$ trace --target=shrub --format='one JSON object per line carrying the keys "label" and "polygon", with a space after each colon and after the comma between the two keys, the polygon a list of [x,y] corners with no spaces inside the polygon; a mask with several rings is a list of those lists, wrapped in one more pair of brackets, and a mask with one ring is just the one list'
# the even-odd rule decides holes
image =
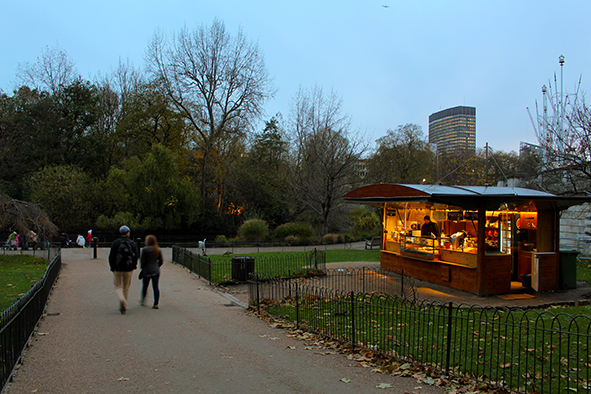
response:
{"label": "shrub", "polygon": [[283,239],[285,243],[290,246],[299,246],[310,245],[310,238],[301,238],[296,236],[290,235]]}
{"label": "shrub", "polygon": [[351,209],[350,216],[352,223],[350,230],[351,234],[358,237],[369,237],[379,235],[381,230],[381,222],[379,217],[376,212],[376,210],[362,206]]}
{"label": "shrub", "polygon": [[247,241],[262,241],[267,238],[269,234],[267,222],[263,220],[259,219],[251,219],[244,222],[240,227],[238,231],[238,235],[242,238]]}
{"label": "shrub", "polygon": [[333,244],[338,243],[338,237],[340,237],[336,234],[325,234],[323,238],[323,243],[326,244]]}
{"label": "shrub", "polygon": [[218,247],[225,247],[229,245],[229,242],[225,235],[218,235],[215,240],[217,248]]}
{"label": "shrub", "polygon": [[132,231],[142,231],[150,227],[147,226],[145,222],[141,223],[138,218],[131,213],[127,212],[118,212],[112,219],[104,215],[99,216],[96,223],[96,227],[102,229],[108,230],[119,229],[120,226],[125,225],[129,226]]}
{"label": "shrub", "polygon": [[289,236],[294,236],[301,239],[306,239],[308,240],[314,236],[314,231],[310,224],[304,223],[287,223],[277,227],[274,233],[274,239],[285,240]]}

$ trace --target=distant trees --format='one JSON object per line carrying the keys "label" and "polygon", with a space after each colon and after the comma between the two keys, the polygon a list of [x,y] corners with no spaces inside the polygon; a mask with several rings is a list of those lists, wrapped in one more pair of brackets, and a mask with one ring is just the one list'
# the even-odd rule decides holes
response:
{"label": "distant trees", "polygon": [[[196,219],[199,209],[199,199],[197,194],[188,179],[180,173],[175,155],[170,150],[161,145],[157,144],[152,146],[151,151],[140,157],[136,156],[127,159],[122,168],[112,168],[106,183],[106,189],[110,193],[103,198],[112,198],[111,212],[114,218],[124,216],[133,217],[138,229],[169,230],[190,226]],[[108,215],[103,215],[100,222],[109,223]]]}
{"label": "distant trees", "polygon": [[46,91],[50,93],[54,93],[58,91],[63,87],[71,84],[74,80],[79,79],[79,75],[72,60],[68,56],[65,50],[56,45],[55,47],[46,46],[40,57],[38,57],[35,63],[24,62],[18,64],[17,73],[17,82],[18,86],[27,86],[32,90]]}
{"label": "distant trees", "polygon": [[435,156],[431,151],[420,126],[413,124],[399,125],[395,130],[388,130],[387,134],[376,141],[377,147],[376,151],[368,160],[368,181],[378,183],[422,183],[425,178],[433,183],[435,162]]}
{"label": "distant trees", "polygon": [[200,194],[202,203],[214,203],[208,196],[207,189],[214,174],[211,161],[211,157],[218,141],[224,138],[228,139],[245,132],[251,127],[251,122],[262,113],[264,102],[273,94],[271,80],[265,67],[262,53],[256,44],[249,42],[240,30],[236,36],[230,36],[222,22],[215,20],[210,27],[203,26],[191,32],[186,26],[168,40],[160,33],[156,33],[148,49],[148,64],[154,80],[161,83],[168,98],[191,126],[194,135],[193,146],[195,157],[200,165]]}
{"label": "distant trees", "polygon": [[241,207],[249,215],[260,217],[274,227],[286,222],[290,217],[291,198],[288,184],[289,176],[289,165],[288,160],[289,144],[284,135],[280,121],[276,116],[266,122],[263,131],[252,136],[247,153],[241,156],[232,175],[228,181],[229,199],[235,204],[235,208]]}
{"label": "distant trees", "polygon": [[294,100],[292,127],[291,134],[293,135],[290,174],[292,196],[298,204],[303,213],[313,214],[308,218],[319,217],[322,235],[328,233],[330,221],[337,210],[343,206],[342,196],[360,180],[356,175],[355,169],[366,148],[360,139],[351,132],[348,116],[342,114],[342,102],[333,91],[327,97],[318,86],[310,91],[300,89]]}
{"label": "distant trees", "polygon": [[[310,239],[312,226],[318,235],[347,231],[349,224],[352,233],[365,236],[379,232],[379,217],[375,211],[353,209],[342,201],[342,196],[362,183],[434,183],[478,185],[524,174],[550,190],[564,180],[568,168],[572,191],[587,187],[588,175],[588,108],[583,104],[571,110],[566,152],[547,150],[557,164],[547,165],[538,179],[539,156],[499,152],[450,154],[432,152],[419,125],[402,124],[377,140],[377,149],[370,153],[358,133],[351,129],[349,116],[342,112],[342,101],[333,91],[326,95],[321,88],[301,89],[294,95],[292,111],[285,124],[280,113],[269,119],[261,130],[254,130],[254,121],[260,119],[265,101],[275,93],[260,50],[240,32],[231,36],[222,22],[191,30],[186,28],[167,37],[157,32],[147,50],[149,75],[122,61],[112,73],[92,82],[81,78],[64,50],[47,48],[36,63],[19,66],[20,85],[11,95],[0,93],[0,191],[7,199],[47,210],[47,219],[66,231],[115,228],[125,222],[137,229],[195,231],[235,235],[245,221],[256,230],[263,220],[277,238]],[[367,164],[367,176],[358,170]]]}
{"label": "distant trees", "polygon": [[101,209],[106,205],[102,200],[105,196],[102,182],[93,181],[89,174],[79,167],[71,165],[55,165],[46,167],[27,176],[27,181],[30,201],[40,205],[55,224],[61,228],[73,229],[74,228],[83,229],[96,220]]}

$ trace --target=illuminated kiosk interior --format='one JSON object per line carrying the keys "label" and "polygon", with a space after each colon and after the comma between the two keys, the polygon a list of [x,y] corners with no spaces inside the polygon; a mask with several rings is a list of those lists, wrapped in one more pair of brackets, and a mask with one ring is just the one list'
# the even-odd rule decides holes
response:
{"label": "illuminated kiosk interior", "polygon": [[[382,211],[381,267],[387,270],[404,270],[405,274],[426,281],[481,295],[505,294],[511,292],[511,282],[528,281],[535,291],[559,290],[560,255],[559,248],[559,212],[571,206],[591,201],[591,197],[564,197],[524,188],[393,184],[376,184],[362,187],[345,194],[344,199],[349,202],[370,205]],[[437,225],[437,235],[421,236],[421,230],[426,215]]]}

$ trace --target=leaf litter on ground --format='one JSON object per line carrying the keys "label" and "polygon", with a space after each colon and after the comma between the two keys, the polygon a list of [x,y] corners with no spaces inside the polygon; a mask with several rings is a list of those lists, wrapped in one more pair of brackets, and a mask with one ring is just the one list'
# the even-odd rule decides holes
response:
{"label": "leaf litter on ground", "polygon": [[[315,352],[322,355],[335,354],[339,353],[346,354],[348,359],[358,362],[362,367],[373,368],[371,372],[402,377],[410,377],[416,379],[418,383],[441,387],[448,394],[506,394],[510,392],[502,388],[492,387],[484,383],[476,382],[463,377],[450,377],[441,372],[433,370],[425,366],[417,365],[407,362],[398,362],[394,357],[388,356],[372,350],[344,343],[314,332],[310,332],[298,327],[293,323],[281,320],[266,313],[248,309],[247,314],[256,316],[261,319],[267,321],[272,328],[285,329],[288,337],[308,342],[304,348],[306,350],[331,349],[333,351]],[[375,387],[385,389],[390,387],[391,383],[382,383]],[[351,379],[341,378],[341,382],[350,383]],[[414,389],[423,389],[420,386]],[[268,335],[260,335],[264,337]]]}

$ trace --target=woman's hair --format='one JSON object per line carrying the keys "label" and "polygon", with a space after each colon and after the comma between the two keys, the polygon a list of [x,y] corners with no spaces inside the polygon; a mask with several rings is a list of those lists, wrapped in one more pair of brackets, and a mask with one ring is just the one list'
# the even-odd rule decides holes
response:
{"label": "woman's hair", "polygon": [[154,250],[157,256],[160,252],[160,251],[156,237],[153,235],[148,235],[145,240],[146,246],[153,246]]}

